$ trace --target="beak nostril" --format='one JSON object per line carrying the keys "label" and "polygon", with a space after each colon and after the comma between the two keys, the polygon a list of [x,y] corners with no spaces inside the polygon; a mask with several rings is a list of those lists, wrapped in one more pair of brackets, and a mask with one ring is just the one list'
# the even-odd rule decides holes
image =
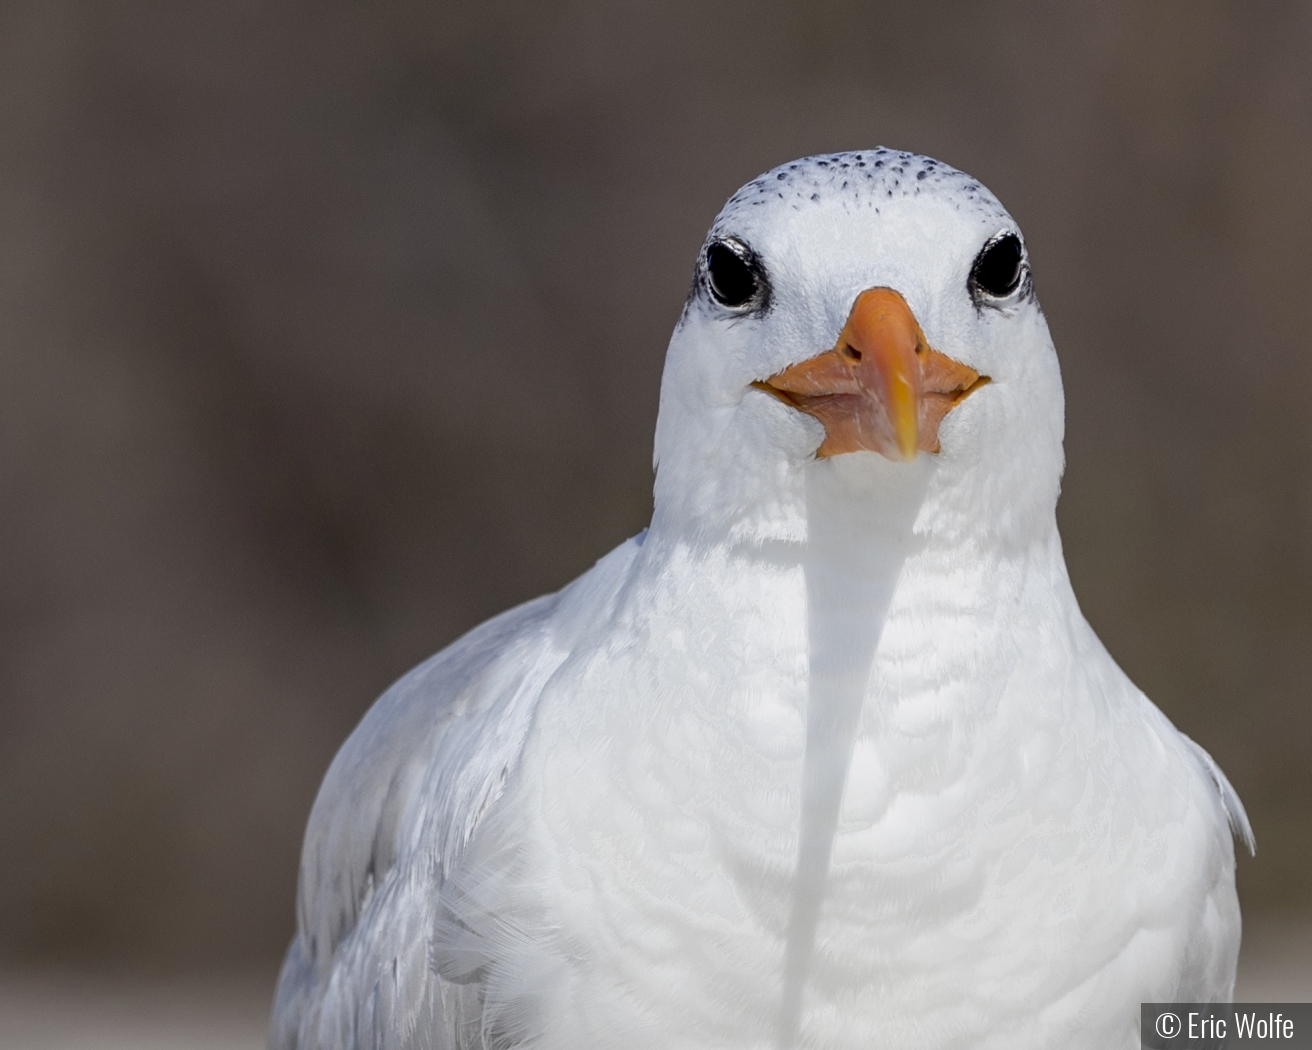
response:
{"label": "beak nostril", "polygon": [[842,351],[843,355],[848,358],[855,361],[860,361],[862,357],[862,353],[848,343],[844,343]]}

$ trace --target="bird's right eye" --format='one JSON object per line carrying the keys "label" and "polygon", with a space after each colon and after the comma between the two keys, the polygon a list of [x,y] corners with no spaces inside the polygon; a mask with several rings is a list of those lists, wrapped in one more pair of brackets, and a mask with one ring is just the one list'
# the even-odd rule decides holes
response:
{"label": "bird's right eye", "polygon": [[761,286],[757,265],[749,249],[738,242],[727,240],[716,240],[708,247],[706,253],[706,270],[709,289],[715,300],[726,307],[737,308],[746,305],[758,296]]}

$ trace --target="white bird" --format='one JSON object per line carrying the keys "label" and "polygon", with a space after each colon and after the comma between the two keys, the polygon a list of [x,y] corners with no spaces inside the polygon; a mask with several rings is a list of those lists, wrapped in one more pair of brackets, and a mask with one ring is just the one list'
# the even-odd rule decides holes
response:
{"label": "white bird", "polygon": [[882,149],[801,159],[759,177],[733,196],[712,225],[666,359],[655,442],[655,508],[651,525],[559,593],[531,601],[480,626],[402,678],[379,699],[333,761],[309,818],[300,873],[298,926],[279,981],[270,1045],[281,1050],[516,1048],[615,1050],[803,1047],[926,1050],[1137,1047],[1140,1002],[1230,999],[1240,935],[1231,829],[1253,847],[1241,802],[1211,757],[1176,729],[1115,664],[1078,610],[1056,530],[1064,413],[1060,372],[1017,225],[992,195],[969,176],[928,158]]}

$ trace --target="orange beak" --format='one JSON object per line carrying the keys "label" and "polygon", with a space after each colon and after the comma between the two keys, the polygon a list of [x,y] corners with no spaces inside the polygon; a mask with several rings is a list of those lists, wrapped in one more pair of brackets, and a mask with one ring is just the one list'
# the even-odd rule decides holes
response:
{"label": "orange beak", "polygon": [[904,298],[894,289],[877,287],[860,292],[834,347],[753,384],[822,422],[826,435],[815,454],[821,458],[859,450],[875,451],[894,461],[910,462],[919,451],[939,452],[938,427],[949,410],[990,378],[930,347]]}

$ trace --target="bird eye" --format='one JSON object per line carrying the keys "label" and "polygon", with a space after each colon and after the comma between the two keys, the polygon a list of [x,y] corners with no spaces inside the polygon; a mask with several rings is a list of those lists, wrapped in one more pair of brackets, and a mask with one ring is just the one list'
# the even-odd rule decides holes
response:
{"label": "bird eye", "polygon": [[1002,298],[1014,292],[1020,283],[1023,272],[1023,251],[1019,237],[1011,232],[992,241],[984,247],[973,265],[969,281],[971,292],[978,299],[980,293],[993,298]]}
{"label": "bird eye", "polygon": [[750,250],[739,242],[728,240],[716,240],[708,247],[706,253],[706,270],[709,288],[713,297],[724,306],[734,308],[741,307],[757,297],[761,284],[759,265]]}

